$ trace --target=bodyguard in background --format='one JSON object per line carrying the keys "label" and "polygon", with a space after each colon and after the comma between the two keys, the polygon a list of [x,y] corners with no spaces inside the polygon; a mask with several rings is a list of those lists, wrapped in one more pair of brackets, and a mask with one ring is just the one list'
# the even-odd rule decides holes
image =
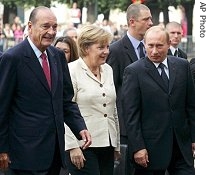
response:
{"label": "bodyguard in background", "polygon": [[64,121],[71,129],[77,138],[83,140],[83,149],[87,148],[91,143],[90,135],[76,103],[71,100],[74,94],[67,64],[64,53],[51,45],[55,38],[57,30],[57,19],[53,12],[48,7],[37,7],[30,14],[28,25],[28,37],[21,43],[8,50],[1,56],[0,69],[0,99],[1,103],[0,108],[0,169],[10,169],[12,175],[58,175],[61,167],[64,166]]}
{"label": "bodyguard in background", "polygon": [[121,144],[122,143],[127,143],[127,136],[124,125],[122,109],[121,102],[121,91],[122,81],[124,69],[125,67],[139,59],[140,59],[139,54],[137,48],[140,43],[143,39],[146,30],[152,26],[152,17],[149,9],[146,5],[135,3],[137,4],[132,4],[128,7],[127,12],[127,16],[128,30],[126,35],[120,40],[110,45],[110,53],[107,59],[107,63],[110,64],[113,69],[114,78],[115,86],[117,93],[117,102],[118,112],[120,123]]}
{"label": "bodyguard in background", "polygon": [[184,51],[179,48],[179,45],[181,42],[183,31],[181,26],[182,25],[176,22],[173,21],[166,24],[166,29],[169,34],[170,40],[170,48],[168,50],[168,55],[172,55],[178,57],[184,58],[187,59],[187,55]]}
{"label": "bodyguard in background", "polygon": [[[152,16],[149,8],[146,6],[142,4],[138,3],[135,3],[130,5],[127,9],[126,16],[127,20],[128,28],[127,34],[121,39],[117,41],[110,45],[110,53],[107,59],[107,63],[113,68],[114,81],[117,95],[117,107],[120,126],[120,143],[122,144],[126,144],[127,146],[127,135],[124,123],[124,115],[121,102],[121,93],[123,74],[125,67],[132,63],[136,61],[142,57],[139,55],[145,54],[145,50],[143,48],[143,42],[144,44],[143,38],[146,31],[148,29],[153,25],[152,20]],[[131,168],[128,162],[127,165],[126,167],[127,175],[131,175]],[[138,48],[141,42],[142,46],[142,50],[140,52]],[[126,162],[128,161],[127,159]]]}
{"label": "bodyguard in background", "polygon": [[194,157],[195,145],[195,92],[194,85],[191,74],[189,62],[187,60],[180,58],[176,58],[173,56],[167,56],[168,49],[170,46],[169,35],[161,26],[155,26],[148,29],[145,35],[145,44],[147,55],[148,57],[137,61],[128,66],[125,70],[123,81],[122,92],[124,118],[128,135],[130,155],[135,166],[135,175],[164,175],[166,168],[171,175],[194,175],[195,173],[193,155]]}

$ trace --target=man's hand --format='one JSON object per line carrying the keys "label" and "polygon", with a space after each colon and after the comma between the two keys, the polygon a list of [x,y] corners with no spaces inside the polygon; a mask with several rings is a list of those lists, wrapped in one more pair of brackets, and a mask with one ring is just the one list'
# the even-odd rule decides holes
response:
{"label": "man's hand", "polygon": [[82,138],[82,139],[84,142],[83,146],[82,144],[82,149],[86,149],[87,148],[91,145],[92,141],[91,136],[88,130],[82,130],[81,132],[80,130],[80,134]]}
{"label": "man's hand", "polygon": [[147,163],[149,162],[148,155],[148,153],[146,149],[141,149],[143,150],[140,150],[134,154],[134,159],[137,164],[141,165],[141,166],[146,168],[148,165]]}
{"label": "man's hand", "polygon": [[7,153],[0,153],[0,169],[3,170],[7,169],[9,165],[10,162],[11,164],[11,162]]}

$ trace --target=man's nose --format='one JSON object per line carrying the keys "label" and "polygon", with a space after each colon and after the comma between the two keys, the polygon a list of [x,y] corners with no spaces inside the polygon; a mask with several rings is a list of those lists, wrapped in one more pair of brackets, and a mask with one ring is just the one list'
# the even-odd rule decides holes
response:
{"label": "man's nose", "polygon": [[155,46],[152,50],[153,55],[154,54],[158,53],[158,51],[156,47]]}

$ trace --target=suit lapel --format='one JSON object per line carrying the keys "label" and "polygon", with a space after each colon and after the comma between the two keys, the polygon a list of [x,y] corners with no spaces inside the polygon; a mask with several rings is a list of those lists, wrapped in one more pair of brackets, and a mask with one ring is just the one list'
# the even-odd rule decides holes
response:
{"label": "suit lapel", "polygon": [[25,62],[32,71],[36,76],[37,78],[45,88],[49,91],[50,91],[48,84],[46,79],[42,68],[40,63],[33,50],[32,49],[31,47],[30,49],[26,49],[26,50],[30,50],[31,51],[27,51],[29,52],[25,54],[24,59]]}
{"label": "suit lapel", "polygon": [[51,83],[52,85],[51,90],[52,94],[54,94],[56,89],[58,80],[58,77],[57,64],[58,66],[57,61],[55,55],[51,49],[49,49],[51,48],[47,49],[48,59],[50,64],[51,78]]}
{"label": "suit lapel", "polygon": [[170,48],[169,47],[167,55],[173,55]]}
{"label": "suit lapel", "polygon": [[185,58],[186,60],[186,58],[182,51],[178,48],[178,57]]}
{"label": "suit lapel", "polygon": [[173,58],[170,56],[168,56],[168,61],[169,75],[169,93],[170,93],[173,87],[176,75],[176,67],[175,63],[174,58]]}
{"label": "suit lapel", "polygon": [[126,53],[133,63],[134,62],[138,60],[138,58],[136,54],[135,49],[134,49],[132,44],[130,40],[127,35],[125,35],[122,40],[122,41],[124,48],[125,53]]}
{"label": "suit lapel", "polygon": [[79,58],[79,63],[81,67],[90,78],[92,78],[92,79],[100,84],[102,83],[93,75],[93,74],[85,63],[82,59],[83,58]]}
{"label": "suit lapel", "polygon": [[174,57],[172,56],[168,56],[168,60],[169,76],[169,90],[167,90],[161,77],[157,69],[153,63],[147,58],[146,60],[145,58],[145,64],[148,69],[147,68],[148,73],[154,80],[165,92],[170,93],[173,87],[175,81],[176,73],[176,65],[174,59]]}
{"label": "suit lapel", "polygon": [[23,47],[27,49],[25,49],[24,60],[25,62],[32,71],[36,76],[37,78],[41,83],[49,92],[53,92],[54,94],[57,83],[57,78],[58,80],[56,61],[55,57],[52,51],[49,48],[47,51],[50,67],[51,73],[51,77],[52,87],[51,91],[50,90],[45,76],[41,65],[33,50],[28,42],[28,40],[24,40],[23,43],[25,46]]}

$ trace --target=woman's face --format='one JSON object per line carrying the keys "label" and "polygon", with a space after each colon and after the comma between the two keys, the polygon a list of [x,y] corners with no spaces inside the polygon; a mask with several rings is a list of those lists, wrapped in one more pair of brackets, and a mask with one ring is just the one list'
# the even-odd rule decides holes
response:
{"label": "woman's face", "polygon": [[88,47],[87,50],[88,55],[85,57],[88,57],[90,59],[94,66],[99,66],[107,62],[106,61],[106,60],[109,53],[109,45],[110,44],[106,43],[101,44],[97,43],[98,44],[94,44]]}
{"label": "woman's face", "polygon": [[64,51],[67,62],[69,63],[71,59],[70,56],[70,49],[67,43],[63,42],[59,42],[54,46],[57,48],[63,51]]}

